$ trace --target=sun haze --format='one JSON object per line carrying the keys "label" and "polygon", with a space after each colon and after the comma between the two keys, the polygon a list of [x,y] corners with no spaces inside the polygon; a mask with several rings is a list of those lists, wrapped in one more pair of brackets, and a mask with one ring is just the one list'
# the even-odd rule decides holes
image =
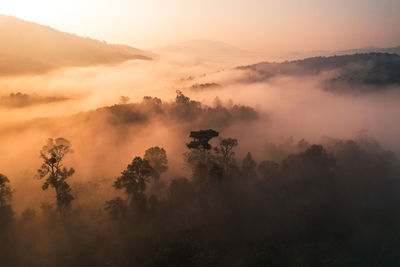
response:
{"label": "sun haze", "polygon": [[9,15],[51,26],[60,30],[111,42],[127,44],[147,49],[192,39],[204,39],[224,41],[245,49],[279,54],[285,52],[315,50],[334,50],[375,45],[388,47],[393,46],[400,42],[400,2],[396,0],[357,0],[353,1],[301,0],[297,1],[257,0],[194,0],[190,1],[180,0],[149,0],[145,1],[131,0],[60,0],[56,1],[46,0],[3,0],[0,7],[0,13]]}
{"label": "sun haze", "polygon": [[129,267],[134,266],[157,267],[210,267],[214,266],[255,267],[343,267],[400,267],[400,0],[27,0],[0,0],[0,267]]}

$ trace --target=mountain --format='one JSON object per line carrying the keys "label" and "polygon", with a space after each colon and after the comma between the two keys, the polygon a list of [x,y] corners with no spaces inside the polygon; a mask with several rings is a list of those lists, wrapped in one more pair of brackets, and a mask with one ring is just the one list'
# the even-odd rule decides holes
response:
{"label": "mountain", "polygon": [[324,72],[334,71],[334,76],[325,81],[326,88],[335,89],[334,85],[346,83],[352,85],[366,85],[374,87],[374,89],[382,89],[392,85],[400,85],[400,55],[385,53],[370,53],[366,54],[359,54],[324,57],[317,57],[307,58],[302,60],[288,61],[280,63],[274,63],[264,62],[247,66],[238,67],[238,69],[246,70],[250,71],[246,79],[247,82],[262,82],[279,75],[289,76],[318,75]]}
{"label": "mountain", "polygon": [[400,55],[400,46],[388,48],[384,48],[371,46],[372,47],[357,48],[355,49],[343,50],[335,52],[332,53],[335,55],[349,55],[353,54],[370,53],[387,53],[396,54]]}
{"label": "mountain", "polygon": [[179,56],[183,56],[212,61],[235,62],[236,64],[239,62],[245,62],[242,64],[247,64],[253,62],[260,59],[260,56],[248,51],[244,50],[223,42],[214,41],[210,40],[191,40],[156,48],[154,50],[155,53]]}
{"label": "mountain", "polygon": [[208,40],[191,40],[169,45],[154,50],[167,52],[172,53],[195,54],[201,55],[206,54],[214,54],[216,53],[221,55],[228,54],[240,53],[244,53],[245,51],[225,43],[221,42],[214,41]]}
{"label": "mountain", "polygon": [[383,48],[374,46],[370,46],[366,47],[358,48],[344,50],[334,51],[326,51],[322,50],[305,52],[294,52],[287,55],[287,58],[296,59],[302,59],[312,57],[324,56],[345,55],[359,54],[366,53],[387,53],[396,54],[400,55],[400,46],[387,48]]}
{"label": "mountain", "polygon": [[123,45],[113,45],[88,38],[79,37],[79,36],[58,31],[50,27],[26,21],[10,16],[0,15],[0,34],[1,38],[0,47],[0,75],[11,75],[31,73],[39,73],[49,71],[60,67],[83,66],[87,66],[103,64],[112,64],[134,59],[150,59],[148,53],[138,49]]}

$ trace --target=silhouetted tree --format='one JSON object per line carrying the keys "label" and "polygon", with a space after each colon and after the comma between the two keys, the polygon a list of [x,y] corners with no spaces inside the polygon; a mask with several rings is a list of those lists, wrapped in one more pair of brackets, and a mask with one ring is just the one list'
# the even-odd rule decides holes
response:
{"label": "silhouetted tree", "polygon": [[253,158],[251,153],[249,152],[248,152],[242,162],[242,167],[243,175],[248,178],[253,179],[255,179],[257,176],[256,171],[257,163]]}
{"label": "silhouetted tree", "polygon": [[[150,179],[155,178],[155,168],[161,173],[167,169],[166,153],[162,148],[154,147],[146,151],[144,158],[136,157],[115,181],[114,187],[123,190],[127,197],[119,197],[105,202],[105,209],[121,223],[108,223],[98,211],[93,212],[93,206],[77,208],[70,217],[75,218],[70,225],[72,230],[65,234],[56,222],[58,218],[57,209],[45,203],[38,219],[30,221],[18,221],[10,227],[0,227],[0,266],[149,266],[331,266],[399,266],[400,232],[400,216],[398,210],[400,203],[400,163],[398,157],[369,140],[357,141],[332,140],[326,145],[309,145],[305,140],[298,150],[294,142],[279,144],[276,151],[283,151],[281,160],[271,161],[265,160],[257,164],[251,153],[246,154],[240,167],[234,162],[234,150],[238,141],[230,138],[221,140],[217,148],[212,148],[209,141],[216,136],[217,132],[210,130],[192,133],[193,142],[189,149],[192,154],[207,153],[207,161],[194,161],[191,178],[172,179],[165,195],[158,199],[151,195],[147,187]],[[9,186],[9,179],[0,174],[0,223],[4,218],[1,207],[10,207],[12,192]],[[22,212],[22,219],[27,220],[33,216],[33,209]],[[54,156],[50,153],[46,159],[50,162],[55,162]],[[22,258],[13,264],[15,254]],[[141,210],[146,212],[133,218]],[[87,191],[82,191],[82,195],[89,195]]]}
{"label": "silhouetted tree", "polygon": [[191,142],[187,143],[187,147],[193,152],[190,155],[189,153],[187,158],[189,162],[191,161],[194,163],[206,164],[207,156],[209,150],[211,150],[211,146],[208,142],[213,138],[218,137],[219,133],[214,130],[210,129],[208,130],[192,131],[190,134],[190,138],[192,138]]}
{"label": "silhouetted tree", "polygon": [[12,198],[12,190],[10,186],[9,185],[9,180],[5,175],[1,174],[0,175],[0,207],[3,207],[8,206]]}
{"label": "silhouetted tree", "polygon": [[201,103],[197,101],[190,100],[190,98],[184,95],[183,94],[182,92],[178,90],[174,105],[172,107],[172,111],[176,118],[181,119],[192,119],[198,116],[204,111],[201,107]]}
{"label": "silhouetted tree", "polygon": [[178,104],[188,105],[190,102],[191,101],[189,97],[186,96],[179,90],[176,91],[177,97],[176,95],[175,103]]}
{"label": "silhouetted tree", "polygon": [[227,173],[230,168],[233,163],[234,165],[234,156],[235,152],[233,152],[233,150],[237,145],[238,147],[238,143],[237,139],[227,138],[221,140],[219,145],[220,146],[215,148],[216,153],[220,155],[220,160],[224,168],[225,173]]}
{"label": "silhouetted tree", "polygon": [[9,185],[9,180],[5,175],[1,174],[0,175],[0,226],[3,226],[11,221],[14,213],[10,204],[12,199],[13,193],[12,189]]}
{"label": "silhouetted tree", "polygon": [[126,203],[122,198],[118,197],[116,198],[105,202],[105,208],[109,213],[113,219],[120,219],[125,216],[126,216],[127,211],[127,207]]}
{"label": "silhouetted tree", "polygon": [[0,173],[0,266],[13,266],[14,259],[12,254],[15,247],[14,241],[15,237],[12,230],[11,226],[14,219],[14,213],[12,208],[11,203],[13,192],[9,184],[9,179],[4,175]]}
{"label": "silhouetted tree", "polygon": [[[290,155],[282,162],[282,166],[287,175],[293,178],[297,179],[306,178],[310,180],[315,178],[316,182],[321,183],[324,181],[329,181],[334,175],[336,165],[336,161],[333,155],[329,154],[322,145],[312,145],[304,152]],[[321,182],[321,177],[324,179]]]}
{"label": "silhouetted tree", "polygon": [[40,155],[43,160],[43,164],[38,171],[39,179],[46,178],[46,179],[42,187],[43,190],[47,190],[49,186],[53,187],[56,191],[57,207],[59,212],[62,217],[65,212],[70,206],[71,202],[74,198],[71,194],[71,189],[69,185],[66,181],[68,178],[72,176],[75,172],[73,168],[67,168],[63,166],[63,160],[66,155],[71,152],[71,145],[69,141],[63,138],[58,138],[54,140],[50,138],[45,146],[41,149]]}
{"label": "silhouetted tree", "polygon": [[163,105],[162,100],[156,97],[145,96],[142,101],[141,104],[141,106],[143,110],[146,114],[153,115],[161,114],[165,112],[164,108],[163,110]]}
{"label": "silhouetted tree", "polygon": [[126,169],[122,172],[120,177],[118,177],[113,186],[117,189],[124,189],[127,196],[127,202],[142,211],[145,209],[146,205],[147,198],[145,194],[146,184],[154,174],[154,170],[150,165],[148,160],[143,159],[140,157],[135,157],[132,162],[132,163],[128,165]]}
{"label": "silhouetted tree", "polygon": [[157,146],[148,149],[145,151],[144,160],[147,160],[154,171],[154,177],[157,181],[162,173],[167,171],[168,167],[168,161],[166,151],[162,148],[161,148]]}
{"label": "silhouetted tree", "polygon": [[169,188],[169,200],[174,206],[179,207],[186,206],[190,204],[195,198],[195,188],[193,184],[188,179],[184,178],[179,178],[171,181]]}
{"label": "silhouetted tree", "polygon": [[209,142],[212,138],[220,136],[219,135],[219,133],[214,130],[211,129],[207,130],[193,131],[190,133],[190,137],[194,139],[189,143],[186,145],[190,149],[196,149],[202,151],[206,151],[211,149],[211,144],[210,146]]}
{"label": "silhouetted tree", "polygon": [[192,141],[186,144],[191,151],[184,153],[185,159],[188,164],[192,169],[192,175],[195,180],[205,185],[209,179],[209,172],[214,163],[209,156],[210,155],[211,145],[209,142],[212,138],[218,137],[219,133],[211,129],[208,130],[192,131],[190,134]]}

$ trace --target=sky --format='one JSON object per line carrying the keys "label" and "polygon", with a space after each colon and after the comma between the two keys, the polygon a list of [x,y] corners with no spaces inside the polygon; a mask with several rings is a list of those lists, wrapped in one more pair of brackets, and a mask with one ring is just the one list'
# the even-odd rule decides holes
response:
{"label": "sky", "polygon": [[300,52],[318,50],[337,50],[369,46],[377,46],[388,47],[400,45],[400,0],[394,0],[276,0],[34,0],[0,0],[0,14],[10,15],[49,26],[63,31],[106,41],[112,43],[121,43],[144,49],[149,49],[187,40],[202,39],[221,41],[251,51],[278,53]]}

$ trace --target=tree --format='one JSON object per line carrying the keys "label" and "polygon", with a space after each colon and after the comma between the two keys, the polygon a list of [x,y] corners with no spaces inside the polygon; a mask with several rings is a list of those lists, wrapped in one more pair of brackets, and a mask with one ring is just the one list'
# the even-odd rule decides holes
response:
{"label": "tree", "polygon": [[[211,149],[211,144],[210,146],[209,142],[212,138],[220,136],[218,132],[211,129],[207,130],[193,131],[191,131],[190,136],[193,140],[191,142],[187,143],[187,147],[194,153],[187,154],[186,157],[190,164],[196,162],[202,164],[206,164],[207,155],[209,150]],[[194,166],[196,165],[195,163]]]}
{"label": "tree", "polygon": [[71,194],[71,189],[69,185],[66,181],[69,177],[71,177],[75,172],[73,168],[67,168],[63,166],[63,160],[66,155],[71,152],[71,145],[69,141],[63,138],[58,138],[54,140],[50,138],[45,146],[41,149],[40,155],[43,160],[43,164],[38,171],[39,179],[46,179],[42,187],[43,190],[47,190],[50,186],[54,188],[56,192],[57,206],[59,212],[62,217],[65,212],[70,206],[71,203],[74,198]]}
{"label": "tree", "polygon": [[157,146],[148,149],[145,151],[144,160],[147,160],[154,171],[154,177],[157,181],[160,177],[160,175],[168,169],[168,161],[167,157],[166,152],[163,148]]}
{"label": "tree", "polygon": [[219,133],[211,129],[207,130],[191,131],[190,136],[193,140],[191,142],[186,144],[190,151],[184,154],[186,161],[192,170],[193,179],[204,184],[208,181],[209,168],[213,165],[213,163],[209,156],[209,152],[212,148],[209,142],[213,137],[218,137]]}
{"label": "tree", "polygon": [[14,220],[14,213],[11,204],[13,192],[9,184],[9,179],[4,175],[0,173],[0,266],[15,266],[15,259],[12,252],[16,248],[14,232],[12,228],[12,224]]}
{"label": "tree", "polygon": [[0,175],[0,226],[3,226],[8,223],[12,220],[14,214],[12,208],[10,204],[12,200],[13,191],[9,185],[9,180],[5,175],[1,174]]}
{"label": "tree", "polygon": [[177,90],[176,93],[177,95],[175,101],[176,104],[181,104],[186,105],[190,104],[190,98],[185,96],[180,90]]}
{"label": "tree", "polygon": [[5,175],[1,174],[0,175],[0,207],[2,208],[6,206],[11,202],[12,198],[12,193],[13,193],[11,188],[9,185],[9,180]]}
{"label": "tree", "polygon": [[310,179],[308,180],[322,181],[331,179],[335,175],[336,167],[336,161],[333,155],[327,153],[322,145],[311,145],[307,150],[301,153],[289,155],[282,163],[283,169],[287,175],[293,178],[298,178],[300,177]]}
{"label": "tree", "polygon": [[256,170],[257,164],[255,160],[253,158],[251,153],[249,152],[248,152],[242,162],[242,169],[244,176],[249,178],[252,179],[256,178]]}
{"label": "tree", "polygon": [[110,214],[113,219],[121,219],[126,214],[127,208],[126,204],[122,198],[118,197],[113,199],[105,202],[105,208]]}
{"label": "tree", "polygon": [[133,160],[121,174],[121,176],[116,179],[113,186],[117,189],[124,189],[127,196],[128,196],[127,203],[133,205],[141,210],[145,209],[147,199],[145,194],[146,184],[154,174],[154,170],[150,165],[148,160],[143,159],[140,157],[135,157]]}
{"label": "tree", "polygon": [[238,144],[238,143],[237,139],[227,138],[226,139],[222,139],[220,143],[220,147],[215,148],[216,153],[221,155],[220,160],[224,168],[225,173],[229,171],[230,166],[234,163],[234,156],[235,152],[233,152],[233,150]]}
{"label": "tree", "polygon": [[190,98],[184,95],[183,94],[179,89],[176,93],[178,93],[176,97],[175,102],[172,107],[172,111],[174,115],[178,118],[186,120],[191,120],[197,117],[201,111],[201,103],[196,101],[190,100]]}
{"label": "tree", "polygon": [[172,180],[169,186],[169,200],[175,207],[179,207],[188,206],[195,200],[196,196],[196,189],[193,183],[187,179],[185,178],[178,178]]}
{"label": "tree", "polygon": [[209,142],[212,138],[220,136],[219,135],[219,134],[216,130],[208,129],[210,130],[191,131],[190,136],[190,137],[194,139],[189,143],[188,142],[187,147],[190,149],[197,149],[201,151],[206,151],[211,149],[211,144],[210,146]]}

